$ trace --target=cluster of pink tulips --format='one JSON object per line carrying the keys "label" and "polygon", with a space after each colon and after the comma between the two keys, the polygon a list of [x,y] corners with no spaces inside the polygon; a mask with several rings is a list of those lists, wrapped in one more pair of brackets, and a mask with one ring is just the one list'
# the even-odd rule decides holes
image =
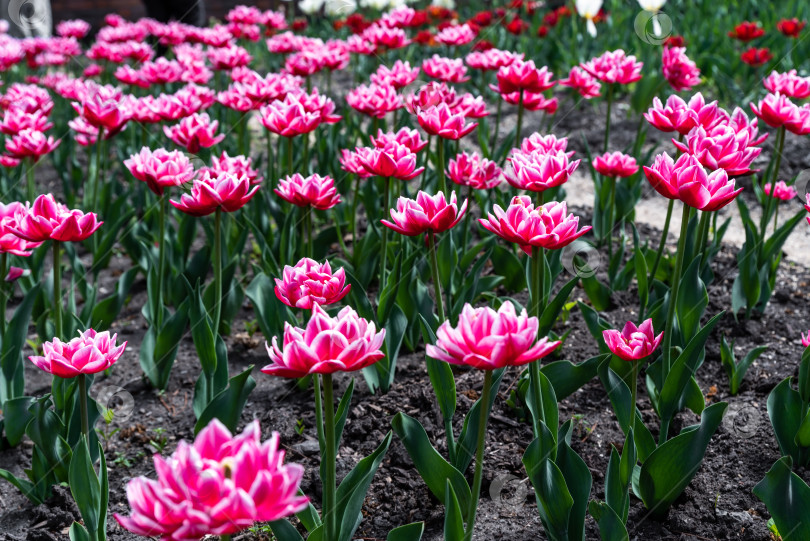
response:
{"label": "cluster of pink tulips", "polygon": [[[555,9],[520,0],[487,7],[435,1],[423,9],[393,2],[342,1],[302,0],[298,7],[308,18],[242,4],[209,27],[107,16],[101,29],[80,20],[60,22],[54,38],[11,38],[0,25],[0,192],[0,358],[0,450],[33,441],[31,467],[0,469],[0,475],[35,505],[48,505],[55,485],[69,486],[80,515],[68,530],[71,541],[105,541],[114,522],[131,534],[177,541],[215,535],[226,541],[265,524],[277,541],[352,541],[364,520],[366,495],[395,435],[444,516],[444,540],[472,541],[486,474],[488,426],[494,407],[531,425],[531,437],[518,442],[545,536],[556,541],[584,540],[589,519],[605,541],[626,540],[640,514],[663,520],[699,470],[729,403],[707,398],[696,377],[725,313],[709,302],[732,202],[745,234],[730,295],[729,316],[766,318],[786,240],[807,215],[810,196],[788,171],[786,139],[810,136],[810,78],[797,54],[770,65],[769,50],[751,48],[739,55],[746,71],[768,63],[743,101],[726,99],[734,78],[681,36],[652,36],[635,27],[643,47],[626,44],[627,5],[606,12],[600,0],[579,0]],[[105,456],[109,439],[95,426],[115,419],[92,390],[137,357],[145,384],[144,401],[187,383],[194,426],[153,457],[153,474],[131,478],[125,486],[130,511],[108,515],[110,484],[124,484]],[[810,488],[792,468],[810,466],[810,330],[798,374],[774,387],[766,403],[781,457],[755,489],[786,541],[810,537],[807,515]],[[398,358],[415,358],[437,401],[427,428],[415,414],[395,413],[385,436],[356,465],[340,448],[360,376],[366,381],[365,399],[395,387]],[[286,462],[280,434],[288,419],[243,423],[251,394],[270,375],[292,381],[288,389],[312,401],[315,427],[295,426],[318,439],[318,466],[310,475],[322,489],[306,495],[305,465]],[[561,419],[559,403],[597,378],[624,442],[609,449],[603,501],[592,491],[594,470],[572,446],[575,419]],[[232,372],[236,325],[263,335],[268,362],[254,380],[253,365]],[[721,361],[735,396],[762,346],[737,363],[733,346],[720,339]],[[668,206],[652,239],[634,221],[644,191]],[[118,314],[137,298],[144,332],[127,340]],[[593,210],[572,206],[566,196],[587,176],[593,183]],[[601,137],[594,151],[585,133],[563,135],[569,117],[582,116]],[[418,521],[387,532],[389,541],[419,541],[427,525]],[[746,44],[766,34],[760,25],[746,21],[728,35]],[[625,115],[638,124],[630,144],[611,132]],[[568,360],[570,340],[591,344],[597,356]],[[640,15],[657,20],[665,1],[639,0]],[[799,37],[804,22],[784,18],[776,27],[787,38]],[[678,245],[667,247],[676,204],[680,213]],[[176,359],[195,359],[182,378],[172,371]],[[619,322],[611,312],[617,299],[631,299]],[[586,251],[605,258],[603,266],[582,263]],[[690,410],[697,424],[679,429]],[[473,402],[461,412],[458,391]],[[646,141],[649,128],[669,135]],[[585,325],[569,325],[572,310]]]}

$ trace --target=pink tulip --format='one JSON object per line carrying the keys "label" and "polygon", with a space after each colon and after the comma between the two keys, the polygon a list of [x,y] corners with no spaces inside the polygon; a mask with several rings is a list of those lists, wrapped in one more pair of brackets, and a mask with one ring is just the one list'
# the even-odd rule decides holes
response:
{"label": "pink tulip", "polygon": [[300,207],[310,206],[319,210],[327,210],[338,204],[341,200],[332,178],[328,176],[322,176],[315,174],[305,177],[298,173],[279,180],[278,186],[274,191],[277,195],[288,202]]}
{"label": "pink tulip", "polygon": [[807,133],[802,133],[806,124],[810,122],[810,109],[800,107],[795,104],[785,95],[777,93],[768,94],[768,95],[757,104],[750,104],[751,108],[755,115],[764,121],[765,123],[774,128],[784,127],[788,130],[799,135],[804,135]]}
{"label": "pink tulip", "polygon": [[448,26],[438,32],[435,36],[436,42],[442,44],[450,46],[459,46],[468,44],[476,38],[477,34],[467,23],[460,25],[454,25]]}
{"label": "pink tulip", "polygon": [[502,176],[503,172],[496,162],[483,158],[477,153],[468,154],[470,153],[463,152],[458,154],[455,158],[449,160],[446,173],[448,177],[457,184],[471,187],[474,189],[490,189],[499,185],[502,181]]}
{"label": "pink tulip", "polygon": [[558,152],[564,152],[569,159],[574,155],[574,151],[570,151],[566,152],[568,140],[566,137],[558,138],[553,134],[546,135],[544,136],[536,132],[521,141],[521,148],[512,150],[513,153],[521,152],[525,154],[530,154],[536,151],[548,154],[555,154]]}
{"label": "pink tulip", "polygon": [[7,274],[4,280],[7,282],[13,282],[21,277],[30,275],[30,270],[17,267],[13,266],[10,266]]}
{"label": "pink tulip", "polygon": [[432,195],[420,190],[415,200],[399,196],[395,210],[390,208],[390,216],[392,221],[380,220],[383,225],[401,234],[408,236],[415,236],[430,231],[434,233],[444,232],[455,226],[461,219],[467,208],[467,200],[458,208],[456,193],[452,192],[448,203],[444,193],[440,192],[436,195]]}
{"label": "pink tulip", "polygon": [[315,51],[302,51],[293,54],[288,57],[285,62],[285,71],[293,75],[304,77],[308,77],[322,70],[325,66],[322,55]]}
{"label": "pink tulip", "polygon": [[389,28],[376,25],[372,25],[363,32],[361,36],[364,40],[373,44],[375,50],[381,48],[392,50],[404,47],[411,42],[404,30],[397,28]]}
{"label": "pink tulip", "polygon": [[2,122],[0,122],[0,132],[7,135],[15,135],[26,129],[28,129],[39,132],[44,132],[52,128],[53,124],[48,121],[47,115],[40,110],[29,112],[21,108],[16,107],[12,104],[5,112]]}
{"label": "pink tulip", "polygon": [[15,215],[15,224],[9,225],[10,231],[21,238],[30,242],[42,242],[48,240],[63,242],[72,242],[83,241],[96,231],[104,223],[97,221],[97,215],[91,212],[86,214],[79,210],[71,210],[61,203],[57,203],[52,194],[43,195],[37,197],[33,204],[26,203],[25,207],[18,209]]}
{"label": "pink tulip", "polygon": [[580,219],[572,214],[566,215],[567,207],[565,202],[550,202],[535,208],[529,196],[515,196],[505,211],[498,205],[493,206],[494,215],[489,213],[487,218],[478,220],[483,227],[507,241],[516,243],[529,255],[533,246],[554,250],[562,248],[590,231],[593,227],[587,226],[577,230]]}
{"label": "pink tulip", "polygon": [[18,236],[12,229],[16,226],[17,214],[26,212],[26,207],[22,203],[16,202],[6,204],[0,203],[0,254],[9,254],[26,257],[31,255],[31,250],[41,245],[41,242],[30,242]]}
{"label": "pink tulip", "polygon": [[121,91],[109,85],[100,86],[96,85],[91,89],[86,97],[79,103],[73,102],[73,107],[89,124],[111,134],[115,134],[121,131],[132,115],[131,109],[128,101],[124,96]]}
{"label": "pink tulip", "polygon": [[778,181],[775,186],[775,188],[772,193],[771,186],[772,186],[770,182],[766,183],[764,187],[764,191],[766,195],[770,195],[776,199],[783,201],[787,201],[792,199],[797,196],[798,192],[793,186],[789,186],[783,181]]}
{"label": "pink tulip", "polygon": [[738,133],[744,131],[747,135],[748,142],[747,147],[757,146],[763,143],[768,137],[767,133],[758,136],[758,120],[755,116],[750,120],[742,108],[736,107],[730,116],[723,110],[720,111],[721,114],[716,121],[712,128],[716,127],[716,125],[724,123]]}
{"label": "pink tulip", "polygon": [[685,144],[673,138],[673,142],[680,151],[694,155],[701,164],[711,170],[724,169],[729,175],[737,176],[746,174],[750,172],[750,166],[763,149],[749,146],[749,133],[745,131],[736,131],[734,127],[726,125],[718,125],[707,131],[701,125],[689,132]]}
{"label": "pink tulip", "polygon": [[60,144],[61,140],[56,140],[51,136],[46,136],[43,132],[30,129],[25,129],[6,140],[6,150],[9,156],[18,160],[29,159],[36,163],[43,156],[53,151]]}
{"label": "pink tulip", "polygon": [[424,109],[418,113],[417,118],[419,124],[430,136],[438,136],[445,139],[457,140],[473,131],[477,127],[478,123],[474,123],[466,124],[466,118],[460,114],[454,114],[445,102],[441,104]]}
{"label": "pink tulip", "polygon": [[541,93],[523,92],[522,97],[520,91],[508,94],[500,94],[505,102],[515,105],[522,105],[526,110],[533,111],[541,110],[549,114],[554,114],[558,107],[558,98],[547,98]]}
{"label": "pink tulip", "polygon": [[418,76],[420,71],[419,67],[411,67],[410,63],[397,60],[390,68],[384,64],[380,64],[376,72],[370,75],[371,82],[376,85],[385,86],[391,86],[398,90],[409,85],[415,81]]}
{"label": "pink tulip", "polygon": [[801,342],[804,347],[810,347],[810,330],[808,330],[806,336],[802,334],[801,337]]}
{"label": "pink tulip", "polygon": [[648,319],[638,326],[628,321],[622,331],[612,329],[603,331],[603,337],[607,346],[613,354],[626,361],[637,361],[648,357],[658,348],[663,337],[663,332],[655,336],[653,328],[652,319]]}
{"label": "pink tulip", "polygon": [[627,56],[624,50],[619,49],[614,51],[607,51],[600,56],[581,64],[582,69],[602,82],[610,84],[619,84],[626,85],[637,81],[641,79],[641,70],[643,63],[637,61],[635,56]]}
{"label": "pink tulip", "polygon": [[555,82],[551,80],[553,75],[545,65],[538,69],[533,60],[525,61],[517,59],[511,63],[498,69],[497,75],[498,91],[502,94],[508,94],[519,92],[541,93],[549,89],[554,86]]}
{"label": "pink tulip", "polygon": [[182,119],[179,124],[163,127],[164,134],[179,146],[185,147],[187,151],[193,154],[197,154],[201,148],[208,148],[215,145],[224,139],[224,134],[216,135],[216,131],[218,126],[218,121],[211,121],[210,117],[205,113],[188,116]]}
{"label": "pink tulip", "polygon": [[75,377],[81,374],[94,374],[104,371],[114,364],[124,352],[127,342],[120,345],[116,345],[117,334],[110,335],[108,331],[97,333],[92,329],[88,329],[75,338],[67,342],[62,342],[59,338],[55,338],[50,342],[43,342],[43,356],[30,356],[29,359],[40,369],[55,376],[67,379]]}
{"label": "pink tulip", "polygon": [[810,97],[810,77],[804,77],[798,76],[797,71],[794,69],[784,73],[779,73],[773,70],[770,75],[763,80],[763,84],[768,91],[775,94],[778,93],[794,99],[804,99]]}
{"label": "pink tulip", "polygon": [[308,111],[305,106],[301,97],[294,94],[288,94],[284,99],[272,102],[261,108],[261,122],[270,131],[284,137],[293,137],[311,132],[317,128],[321,122],[320,112]]}
{"label": "pink tulip", "polygon": [[574,66],[571,70],[568,77],[564,79],[561,79],[557,82],[562,86],[570,87],[577,91],[582,98],[589,99],[601,96],[600,91],[601,85],[598,80],[578,66]]}
{"label": "pink tulip", "polygon": [[686,135],[695,127],[699,125],[707,128],[712,126],[718,119],[720,112],[716,101],[706,104],[701,92],[692,97],[688,103],[676,95],[669,96],[665,107],[657,96],[653,100],[653,106],[644,114],[644,118],[657,129],[664,132],[676,131],[682,135]]}
{"label": "pink tulip", "polygon": [[274,290],[277,298],[285,304],[291,307],[309,310],[315,304],[323,306],[333,304],[338,302],[349,293],[351,286],[345,284],[345,272],[342,268],[333,273],[328,262],[321,264],[309,258],[303,258],[294,266],[284,266],[282,279],[275,279],[276,286]]}
{"label": "pink tulip", "polygon": [[148,188],[157,195],[162,196],[165,188],[173,186],[179,186],[193,179],[195,175],[194,169],[189,159],[180,151],[167,151],[161,148],[153,151],[144,146],[139,154],[133,155],[123,163],[136,179],[147,183]]}
{"label": "pink tulip", "polygon": [[165,459],[156,454],[153,459],[158,480],[140,477],[130,480],[127,485],[127,496],[133,513],[127,517],[114,513],[115,520],[127,530],[137,535],[172,540],[200,539],[207,535],[233,535],[260,522],[280,520],[306,508],[308,504],[308,497],[297,495],[305,469],[297,464],[284,464],[285,450],[279,450],[279,434],[274,432],[269,440],[261,443],[261,430],[258,419],[251,422],[240,435],[233,436],[219,420],[213,419],[197,436],[192,445],[181,440],[172,456]]}
{"label": "pink tulip", "polygon": [[[362,178],[367,178],[373,176],[373,174],[367,170],[360,159],[360,152],[354,152],[347,149],[341,149],[341,155],[338,159],[341,164],[341,168],[345,171],[355,174]],[[363,149],[369,151],[371,149]]]}
{"label": "pink tulip", "polygon": [[484,370],[491,370],[511,366],[521,366],[545,357],[560,345],[560,341],[549,342],[548,337],[536,340],[539,324],[537,317],[528,317],[525,308],[519,315],[510,301],[505,301],[497,311],[487,306],[473,308],[469,303],[465,304],[459,317],[458,324],[454,329],[450,321],[446,321],[438,328],[436,344],[427,344],[425,353],[431,358],[457,365],[462,365]]}
{"label": "pink tulip", "polygon": [[207,56],[214,70],[231,70],[237,67],[246,66],[252,61],[252,57],[245,48],[230,43],[228,46],[210,49]]}
{"label": "pink tulip", "polygon": [[638,171],[638,166],[634,157],[618,152],[608,153],[596,157],[593,161],[593,166],[596,171],[604,176],[613,178],[622,177],[622,178],[632,176]]}
{"label": "pink tulip", "polygon": [[735,189],[735,180],[729,178],[725,170],[720,169],[709,174],[694,156],[687,154],[682,155],[675,163],[667,153],[657,155],[653,166],[643,168],[649,182],[661,195],[670,199],[679,199],[685,204],[703,211],[715,211],[730,203],[744,188]]}
{"label": "pink tulip", "polygon": [[569,162],[569,155],[563,150],[545,152],[539,150],[530,153],[516,152],[509,159],[511,167],[505,171],[505,177],[509,184],[519,189],[535,192],[541,192],[564,184],[578,167],[580,160]]}
{"label": "pink tulip", "polygon": [[376,138],[372,134],[370,137],[373,146],[377,148],[385,148],[395,142],[405,146],[413,153],[417,153],[426,147],[428,142],[422,139],[419,131],[415,129],[411,129],[404,127],[396,132],[385,132],[378,130]]}
{"label": "pink tulip", "polygon": [[75,19],[73,20],[65,20],[56,25],[56,31],[59,36],[66,37],[72,37],[78,39],[84,38],[89,32],[91,28],[89,23],[80,19]]}
{"label": "pink tulip", "polygon": [[453,114],[459,114],[467,118],[482,118],[489,115],[487,108],[487,106],[482,97],[473,95],[469,93],[466,93],[459,96],[457,100],[452,104],[448,104]]}
{"label": "pink tulip", "polygon": [[170,199],[171,204],[179,210],[193,216],[206,216],[220,209],[225,212],[234,212],[244,206],[255,194],[260,186],[252,186],[249,178],[244,175],[239,176],[229,173],[221,173],[217,175],[213,175],[207,171],[203,171],[201,175],[194,180],[190,193],[183,193],[179,202]]}
{"label": "pink tulip", "polygon": [[464,65],[462,59],[453,59],[439,56],[438,54],[434,54],[431,58],[425,60],[422,65],[422,70],[430,77],[448,83],[462,83],[469,80],[469,76],[467,76],[467,69]]}
{"label": "pink tulip", "polygon": [[689,90],[700,82],[700,71],[692,60],[688,58],[685,52],[685,47],[663,47],[662,68],[664,77],[676,92]]}
{"label": "pink tulip", "polygon": [[486,51],[474,51],[468,54],[465,58],[465,62],[469,67],[483,71],[493,71],[509,65],[516,60],[523,60],[523,52],[519,54],[493,48]]}
{"label": "pink tulip", "polygon": [[418,114],[421,110],[444,103],[449,105],[455,103],[457,100],[456,92],[444,82],[431,82],[421,87],[415,94],[407,96],[405,100],[405,108],[412,114]]}
{"label": "pink tulip", "polygon": [[391,177],[406,181],[414,178],[424,171],[424,167],[417,168],[416,154],[411,151],[408,147],[397,142],[392,142],[383,148],[357,148],[358,160],[370,174],[383,177]]}
{"label": "pink tulip", "polygon": [[401,97],[397,93],[396,88],[390,85],[380,85],[371,83],[371,85],[360,85],[349,92],[346,97],[347,103],[354,109],[361,113],[377,118],[384,118],[386,114],[402,107],[403,105]]}
{"label": "pink tulip", "polygon": [[201,169],[201,171],[207,171],[214,177],[224,173],[233,175],[237,177],[246,176],[251,185],[260,184],[263,180],[259,172],[252,167],[252,158],[239,155],[230,157],[225,150],[220,157],[212,156],[212,166],[209,168]]}
{"label": "pink tulip", "polygon": [[297,378],[312,374],[331,374],[337,372],[353,372],[376,363],[383,358],[384,354],[381,350],[385,334],[385,328],[377,332],[374,323],[361,318],[351,307],[344,307],[333,319],[317,304],[312,305],[312,315],[305,328],[297,328],[285,322],[283,341],[283,352],[278,346],[277,336],[272,338],[272,346],[266,344],[271,363],[260,370],[265,373],[290,378]]}

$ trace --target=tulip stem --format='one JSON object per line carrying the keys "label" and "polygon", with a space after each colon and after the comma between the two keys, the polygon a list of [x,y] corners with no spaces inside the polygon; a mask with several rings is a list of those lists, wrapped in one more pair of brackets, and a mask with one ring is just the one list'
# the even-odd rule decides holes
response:
{"label": "tulip stem", "polygon": [[[8,271],[8,254],[4,251],[0,256],[0,344],[5,336],[6,320],[7,294],[6,287],[6,279]],[[10,394],[7,398],[11,398]]]}
{"label": "tulip stem", "polygon": [[267,134],[266,142],[267,150],[267,173],[268,179],[274,186],[276,181],[275,168],[275,164],[271,134],[271,133],[268,129]]}
{"label": "tulip stem", "polygon": [[503,99],[499,99],[497,103],[495,123],[495,128],[490,146],[490,155],[494,156],[496,146],[499,134],[501,112]]}
{"label": "tulip stem", "polygon": [[335,541],[336,537],[335,527],[336,477],[336,452],[335,429],[335,420],[332,374],[323,374],[324,400],[324,432],[326,452],[323,459],[326,459],[324,497],[324,506],[325,541]]}
{"label": "tulip stem", "polygon": [[155,314],[158,331],[161,327],[164,308],[163,303],[163,291],[165,260],[165,232],[166,210],[166,201],[167,197],[165,193],[160,196],[159,203],[159,218],[158,247],[159,251],[158,268],[158,278],[157,282],[158,292],[158,301],[156,309],[157,313]]}
{"label": "tulip stem", "polygon": [[440,324],[445,321],[445,314],[443,304],[438,266],[437,249],[434,230],[430,229],[428,233],[429,253],[431,268],[432,279],[434,288],[434,295],[436,300],[437,312]]}
{"label": "tulip stem", "polygon": [[[668,204],[666,217],[662,234],[655,260],[649,277],[648,292],[652,288],[656,273],[659,267],[663,252],[665,248],[670,226],[674,205],[674,199],[670,199]],[[644,308],[643,306],[638,319],[642,321],[644,320]]]}
{"label": "tulip stem", "polygon": [[357,248],[358,218],[357,214],[358,202],[360,195],[360,184],[361,178],[359,174],[355,174],[354,190],[352,202],[352,249],[353,259],[357,254]]}
{"label": "tulip stem", "polygon": [[294,171],[293,168],[293,142],[291,137],[287,137],[287,167],[288,175],[292,176]]}
{"label": "tulip stem", "polygon": [[637,392],[640,360],[634,360],[632,364],[631,401],[632,405],[632,415],[630,427],[633,432],[635,433],[637,410]]}
{"label": "tulip stem", "polygon": [[524,109],[523,102],[523,95],[524,91],[521,89],[519,92],[518,110],[517,117],[517,122],[515,138],[515,148],[520,148],[521,135],[522,129],[522,125]]}
{"label": "tulip stem", "polygon": [[[610,188],[610,195],[608,209],[608,227],[606,233],[606,239],[608,246],[608,262],[609,268],[612,268],[613,252],[613,233],[614,225],[616,188],[617,179],[615,177],[611,177],[606,180],[611,183]],[[613,276],[609,276],[612,282]]]}
{"label": "tulip stem", "polygon": [[[222,208],[218,206],[215,212],[214,241],[214,258],[213,265],[215,293],[214,302],[215,300],[214,310],[212,315],[214,336],[218,334],[220,325],[222,297],[222,215]],[[209,392],[213,391],[209,384]]]}
{"label": "tulip stem", "polygon": [[[764,243],[768,220],[772,209],[772,205],[777,199],[773,196],[781,164],[784,147],[786,133],[786,129],[783,125],[777,132],[777,152],[774,158],[774,164],[773,173],[771,179],[771,196],[766,195],[766,201],[763,207],[763,212],[760,225],[761,232],[760,253],[761,253]],[[764,194],[764,185],[763,192]]]}
{"label": "tulip stem", "polygon": [[491,387],[493,378],[491,370],[484,370],[484,380],[481,398],[480,406],[482,414],[478,429],[474,475],[472,491],[472,496],[467,516],[467,526],[464,537],[465,541],[471,541],[473,533],[477,508],[480,495],[482,480],[484,450],[486,435],[486,429],[489,416],[489,404]]}
{"label": "tulip stem", "polygon": [[777,204],[774,210],[774,220],[773,224],[774,234],[775,234],[778,228],[778,221],[779,205]]}
{"label": "tulip stem", "polygon": [[471,208],[474,200],[473,197],[473,189],[471,185],[468,185],[467,190],[467,196],[468,206],[466,210],[465,215],[463,233],[463,249],[462,253],[466,253],[468,245],[471,215]]}
{"label": "tulip stem", "polygon": [[[540,318],[543,304],[541,291],[543,287],[544,258],[542,248],[533,245],[530,265],[532,267],[531,271],[533,296],[531,304],[532,311],[538,319]],[[534,417],[533,430],[536,438],[541,434],[541,423],[545,422],[545,414],[542,399],[542,391],[540,383],[540,363],[538,359],[529,365],[530,389],[536,410]]]}
{"label": "tulip stem", "polygon": [[36,197],[36,193],[34,177],[34,162],[32,158],[28,163],[24,165],[26,169],[27,185],[28,198],[29,202],[33,203]]}
{"label": "tulip stem", "polygon": [[[93,197],[91,209],[94,212],[99,212],[98,206],[100,195],[100,183],[101,171],[103,140],[103,128],[100,127],[95,147],[95,164],[93,169],[92,184]],[[94,239],[96,239],[97,235],[93,235]]]}
{"label": "tulip stem", "polygon": [[[384,226],[382,228],[382,247],[380,273],[379,294],[381,294],[385,284],[386,275],[387,255],[388,228]],[[384,184],[384,197],[383,216],[386,216],[390,208],[390,185],[391,177],[385,177]]]}
{"label": "tulip stem", "polygon": [[710,212],[706,211],[702,211],[698,226],[698,230],[696,251],[694,252],[695,256],[701,258],[699,272],[706,261],[706,257],[705,253],[707,244],[710,219]]}
{"label": "tulip stem", "polygon": [[443,138],[437,136],[437,164],[436,168],[438,177],[439,192],[446,193],[445,173],[444,166],[445,168],[444,155],[444,142]]}
{"label": "tulip stem", "polygon": [[54,321],[54,332],[56,338],[63,339],[62,331],[61,294],[61,280],[60,241],[53,240],[53,277],[54,311],[53,317]]}
{"label": "tulip stem", "polygon": [[81,423],[82,434],[87,438],[87,442],[89,446],[89,422],[88,413],[87,394],[86,375],[82,372],[78,377],[79,395]]}
{"label": "tulip stem", "polygon": [[611,124],[611,115],[613,96],[613,84],[608,84],[607,97],[606,95],[607,109],[606,120],[605,133],[603,147],[603,152],[607,152],[609,140]]}
{"label": "tulip stem", "polygon": [[[670,294],[665,331],[664,333],[663,364],[662,380],[664,380],[669,373],[671,366],[671,357],[672,335],[681,276],[683,268],[683,258],[690,214],[691,207],[685,204],[683,206],[682,220],[680,234],[676,256],[676,262]],[[667,432],[663,424],[659,439],[659,443],[665,442],[667,438]],[[690,337],[683,337],[687,342]]]}
{"label": "tulip stem", "polygon": [[304,209],[304,224],[306,232],[306,257],[313,258],[312,219],[312,210],[310,206],[306,206]]}

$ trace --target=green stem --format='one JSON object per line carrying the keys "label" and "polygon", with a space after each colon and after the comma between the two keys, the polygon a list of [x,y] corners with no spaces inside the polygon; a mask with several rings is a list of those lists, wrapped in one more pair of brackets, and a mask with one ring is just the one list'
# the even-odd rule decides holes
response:
{"label": "green stem", "polygon": [[522,131],[522,124],[524,111],[523,100],[523,90],[519,90],[519,95],[518,109],[517,118],[517,122],[515,140],[515,148],[520,148],[521,135]]}
{"label": "green stem", "polygon": [[608,83],[608,88],[606,100],[607,100],[607,108],[606,121],[604,141],[603,148],[603,152],[607,152],[610,133],[611,123],[611,115],[613,96],[613,85]]}
{"label": "green stem", "polygon": [[[382,292],[385,282],[386,275],[387,255],[388,228],[382,225],[382,247],[380,271],[380,276],[379,291]],[[390,185],[391,177],[385,177],[384,184],[384,198],[383,215],[385,216],[389,212],[390,206]]]}
{"label": "green stem", "polygon": [[635,432],[637,409],[637,392],[640,360],[632,361],[632,367],[631,398],[632,408],[631,428],[635,434]]}
{"label": "green stem", "polygon": [[[95,152],[95,161],[92,184],[93,196],[91,210],[95,212],[100,212],[98,207],[100,196],[100,176],[101,160],[103,144],[103,127],[99,131],[97,138]],[[94,234],[94,239],[98,238]]]}
{"label": "green stem", "polygon": [[214,271],[215,299],[214,311],[212,315],[214,334],[218,334],[220,325],[222,297],[222,211],[221,207],[217,207],[215,212],[214,243],[214,259],[213,263]]}
{"label": "green stem", "polygon": [[335,429],[335,418],[332,374],[323,374],[324,400],[324,432],[326,452],[324,457],[326,461],[324,485],[324,509],[325,541],[336,541],[336,518],[335,514],[336,504],[336,452]]}
{"label": "green stem", "polygon": [[8,254],[4,252],[0,255],[0,335],[0,344],[5,336],[6,320],[7,297],[9,293],[6,289],[6,283],[5,279],[8,272]]}
{"label": "green stem", "polygon": [[293,169],[293,141],[291,137],[287,137],[287,167],[288,175],[292,176],[294,172]]}
{"label": "green stem", "polygon": [[486,435],[486,429],[489,416],[489,411],[488,407],[489,403],[492,380],[492,370],[485,370],[484,380],[481,399],[481,410],[483,414],[478,428],[474,476],[473,480],[472,493],[469,509],[467,514],[468,520],[464,540],[468,541],[472,540],[476,514],[481,489],[482,479],[484,451]]}
{"label": "green stem", "polygon": [[156,317],[157,329],[161,329],[164,306],[163,308],[163,289],[166,252],[165,245],[165,235],[166,205],[167,195],[164,193],[159,200],[159,230],[158,245],[159,249],[158,272],[158,281],[157,279],[158,295],[157,312]]}
{"label": "green stem", "polygon": [[309,175],[310,170],[309,149],[309,134],[302,134],[303,140],[303,170],[302,174],[305,176]]}
{"label": "green stem", "polygon": [[306,257],[311,258],[313,257],[313,239],[312,208],[309,206],[304,207],[304,218],[306,234]]}
{"label": "green stem", "polygon": [[89,426],[88,409],[87,396],[86,375],[83,373],[78,376],[79,395],[81,422],[82,433],[87,439],[89,445]]}
{"label": "green stem", "polygon": [[472,186],[468,186],[467,193],[467,208],[465,212],[464,224],[463,237],[463,252],[466,252],[468,245],[470,228],[471,214],[471,207],[474,200],[473,195],[473,191]]}
{"label": "green stem", "polygon": [[441,290],[440,278],[438,266],[437,249],[434,230],[429,230],[428,234],[429,254],[431,267],[431,271],[437,308],[440,324],[445,321],[445,315]]}
{"label": "green stem", "polygon": [[271,133],[268,129],[267,134],[266,144],[267,148],[267,171],[268,181],[274,184],[276,179],[275,170],[275,163],[272,142]]}
{"label": "green stem", "polygon": [[[783,153],[786,134],[786,130],[783,125],[777,132],[777,152],[774,158],[775,162],[771,179],[771,194],[774,194],[775,186],[777,181]],[[772,206],[776,200],[775,197],[765,195],[766,202],[764,206],[760,226],[761,233],[760,254],[764,246],[765,235],[769,216],[772,211]],[[764,194],[764,185],[763,192]]]}
{"label": "green stem", "polygon": [[778,221],[779,205],[777,204],[774,210],[774,220],[773,224],[774,234],[775,234],[778,228]]}
{"label": "green stem", "polygon": [[361,179],[360,175],[356,175],[355,178],[352,202],[352,249],[353,257],[355,257],[357,253],[357,243],[358,219],[357,214],[358,202],[360,195],[360,183]]}
{"label": "green stem", "polygon": [[[531,267],[533,298],[531,304],[531,311],[535,316],[539,318],[541,314],[543,304],[542,297],[544,266],[544,255],[541,247],[532,246]],[[537,412],[534,420],[533,429],[536,438],[541,434],[541,425],[545,420],[545,416],[540,381],[540,361],[534,361],[529,366],[530,388]]]}
{"label": "green stem", "polygon": [[437,136],[437,160],[436,169],[438,177],[439,191],[446,194],[445,174],[444,149],[444,140],[440,137]]}
{"label": "green stem", "polygon": [[53,242],[53,281],[54,303],[54,333],[56,338],[63,339],[62,326],[62,316],[61,305],[62,301],[61,288],[61,269],[60,242],[55,240]]}
{"label": "green stem", "polygon": [[497,103],[495,123],[495,127],[491,144],[490,145],[490,154],[494,156],[495,148],[499,135],[500,121],[503,99],[498,99]]}
{"label": "green stem", "polygon": [[339,245],[344,255],[344,257],[348,257],[348,251],[346,247],[341,228],[340,222],[340,218],[336,209],[333,209],[333,214],[335,226],[336,233]]}
{"label": "green stem", "polygon": [[695,255],[700,254],[701,260],[699,270],[703,266],[706,260],[706,250],[708,237],[710,218],[711,212],[702,211],[698,226],[697,246],[696,247]]}
{"label": "green stem", "polygon": [[36,197],[36,191],[34,177],[34,163],[32,159],[29,163],[25,164],[26,169],[27,185],[28,198],[29,202],[33,203]]}
{"label": "green stem", "polygon": [[[613,234],[614,224],[616,188],[617,180],[616,178],[607,178],[608,182],[611,182],[608,212],[608,223],[607,238],[606,238],[608,245],[608,261],[609,267],[612,266],[613,254]],[[611,280],[614,277],[610,276]]]}
{"label": "green stem", "polygon": [[[649,275],[649,281],[648,290],[651,290],[655,276],[659,267],[663,252],[665,248],[670,226],[674,205],[674,199],[670,199],[669,202],[663,230],[661,238],[652,269],[651,273]],[[643,311],[639,316],[641,321],[643,319]]]}

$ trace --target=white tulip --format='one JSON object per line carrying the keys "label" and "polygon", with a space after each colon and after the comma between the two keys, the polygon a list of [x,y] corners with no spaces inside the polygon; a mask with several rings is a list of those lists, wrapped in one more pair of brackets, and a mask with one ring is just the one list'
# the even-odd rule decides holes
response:
{"label": "white tulip", "polygon": [[330,17],[340,17],[348,15],[357,10],[357,2],[354,0],[326,0],[324,5],[325,9],[325,14]]}
{"label": "white tulip", "polygon": [[299,8],[304,14],[311,15],[320,10],[323,6],[325,0],[301,0],[299,3]]}
{"label": "white tulip", "polygon": [[455,0],[432,0],[431,5],[434,6],[452,10],[456,8]]}
{"label": "white tulip", "polygon": [[595,37],[597,33],[596,27],[593,20],[598,14],[603,4],[603,0],[575,0],[575,6],[578,14],[587,20],[586,27],[589,34],[593,37]]}
{"label": "white tulip", "polygon": [[645,10],[654,13],[659,11],[663,6],[666,2],[666,0],[638,0],[640,7]]}

